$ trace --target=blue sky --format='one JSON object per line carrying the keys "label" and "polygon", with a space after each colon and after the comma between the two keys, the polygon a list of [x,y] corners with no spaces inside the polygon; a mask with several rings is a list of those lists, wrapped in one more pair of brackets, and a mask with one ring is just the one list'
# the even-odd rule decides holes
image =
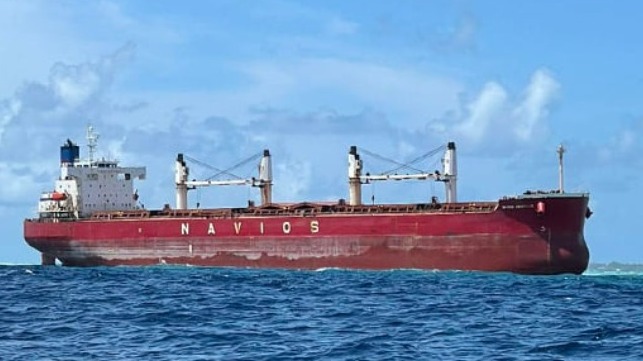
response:
{"label": "blue sky", "polygon": [[[83,145],[85,128],[90,122],[100,134],[99,153],[120,159],[125,165],[147,165],[148,178],[136,185],[146,207],[155,208],[174,201],[172,166],[177,151],[215,166],[225,167],[268,147],[274,156],[276,201],[331,200],[347,197],[346,151],[353,144],[396,159],[408,160],[452,139],[459,145],[459,200],[493,200],[529,189],[554,189],[557,185],[556,145],[562,142],[567,147],[566,190],[591,192],[590,205],[595,212],[585,228],[593,262],[643,263],[643,243],[638,226],[643,198],[643,84],[642,5],[638,2],[561,1],[535,2],[497,1],[196,1],[185,3],[173,1],[0,1],[0,184],[0,217],[4,236],[0,245],[0,263],[38,263],[40,258],[22,239],[22,219],[35,216],[39,193],[51,189],[58,174],[58,148],[68,137]],[[445,197],[439,184],[399,183],[364,188],[365,199],[373,195],[381,202],[421,202],[433,195]],[[189,197],[205,206],[234,206],[259,197],[255,190],[229,188],[198,191]],[[366,168],[375,172],[387,166],[366,157]],[[211,171],[193,166],[195,176],[208,177]],[[242,175],[252,175],[252,169],[241,169]]]}

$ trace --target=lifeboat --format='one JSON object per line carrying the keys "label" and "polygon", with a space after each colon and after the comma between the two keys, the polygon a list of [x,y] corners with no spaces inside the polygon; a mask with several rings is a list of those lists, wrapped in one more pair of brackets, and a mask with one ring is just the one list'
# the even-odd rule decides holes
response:
{"label": "lifeboat", "polygon": [[41,200],[44,201],[61,201],[67,199],[67,195],[66,193],[54,192],[56,191],[48,193],[43,193],[41,196]]}

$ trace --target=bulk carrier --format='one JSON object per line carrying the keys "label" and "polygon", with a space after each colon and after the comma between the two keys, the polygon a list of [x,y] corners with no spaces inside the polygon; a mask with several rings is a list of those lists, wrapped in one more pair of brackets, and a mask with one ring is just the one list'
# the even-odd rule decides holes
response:
{"label": "bulk carrier", "polygon": [[[359,269],[421,269],[490,271],[540,274],[583,273],[588,266],[589,255],[583,232],[585,220],[591,213],[588,207],[589,194],[583,193],[564,193],[562,183],[562,147],[558,148],[560,185],[558,190],[547,192],[530,192],[489,202],[457,202],[456,146],[451,142],[444,147],[443,169],[432,173],[371,175],[362,173],[363,164],[356,147],[351,147],[348,154],[348,199],[331,202],[276,203],[272,201],[272,169],[270,152],[265,150],[260,160],[258,177],[226,181],[188,180],[189,170],[184,155],[178,154],[175,164],[176,205],[154,210],[145,209],[138,202],[132,181],[145,178],[145,167],[122,167],[114,160],[93,160],[97,137],[90,127],[87,133],[89,158],[81,161],[79,146],[68,140],[60,150],[60,174],[53,191],[43,193],[39,200],[38,217],[24,221],[24,236],[27,243],[41,253],[42,265],[94,266],[179,264],[183,265],[302,269],[336,268]],[[443,181],[446,191],[445,200],[411,204],[362,204],[361,188],[363,184],[379,181],[405,179]],[[236,208],[189,208],[187,193],[191,188],[218,185],[246,185],[260,188],[262,204]]]}

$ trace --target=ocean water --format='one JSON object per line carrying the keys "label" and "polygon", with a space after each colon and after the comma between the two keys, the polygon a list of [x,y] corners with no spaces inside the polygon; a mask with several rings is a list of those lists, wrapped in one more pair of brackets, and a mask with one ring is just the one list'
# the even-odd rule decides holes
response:
{"label": "ocean water", "polygon": [[597,266],[581,276],[526,276],[469,272],[320,270],[301,271],[166,267],[71,268],[30,266],[0,266],[0,360],[132,360],[137,359],[160,360],[643,360],[643,267]]}

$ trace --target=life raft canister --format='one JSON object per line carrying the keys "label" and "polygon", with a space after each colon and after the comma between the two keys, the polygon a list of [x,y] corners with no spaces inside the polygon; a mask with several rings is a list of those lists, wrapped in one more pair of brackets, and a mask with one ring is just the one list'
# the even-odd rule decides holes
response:
{"label": "life raft canister", "polygon": [[65,193],[54,192],[52,193],[51,194],[51,199],[57,201],[66,199],[67,197]]}

